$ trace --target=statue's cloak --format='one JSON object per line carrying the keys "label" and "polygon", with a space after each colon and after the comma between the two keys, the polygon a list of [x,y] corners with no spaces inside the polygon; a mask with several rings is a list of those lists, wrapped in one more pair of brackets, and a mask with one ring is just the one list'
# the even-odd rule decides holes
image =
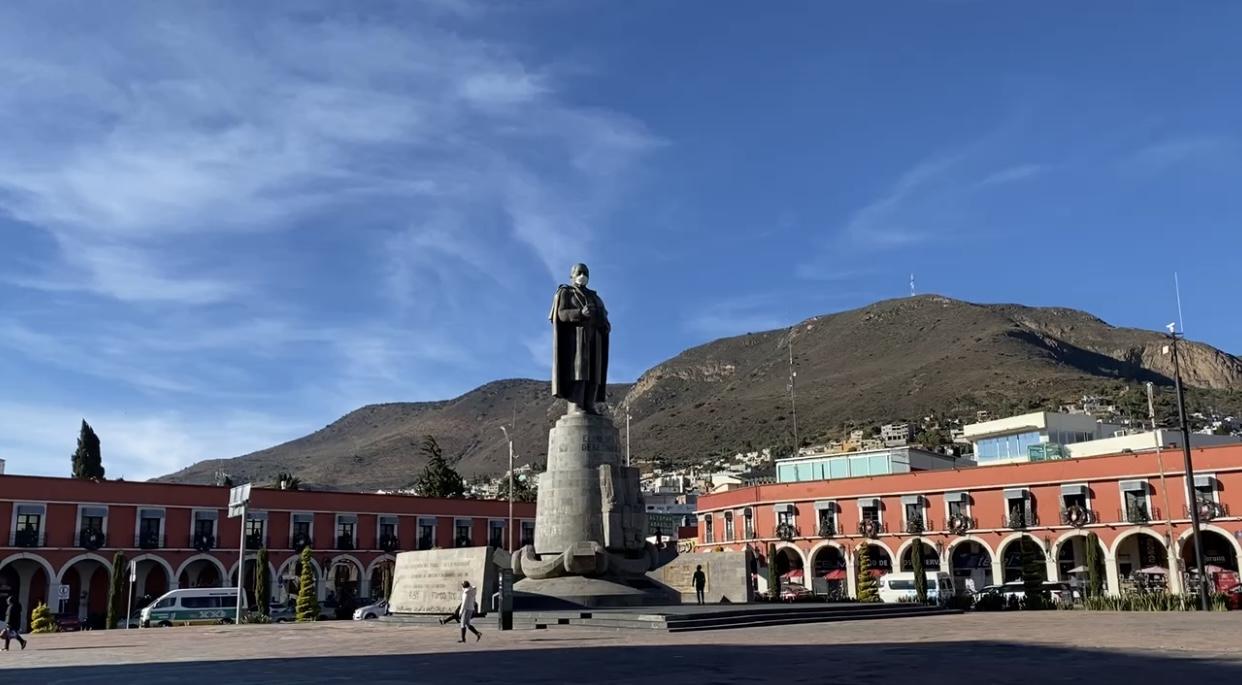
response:
{"label": "statue's cloak", "polygon": [[[552,381],[552,396],[574,401],[575,382],[587,381],[597,383],[596,396],[591,401],[601,403],[605,401],[609,348],[610,325],[602,301],[594,291],[584,287],[561,285],[556,292],[549,317],[553,327],[552,338],[553,356]],[[581,316],[581,309],[588,304],[598,313],[589,319]]]}

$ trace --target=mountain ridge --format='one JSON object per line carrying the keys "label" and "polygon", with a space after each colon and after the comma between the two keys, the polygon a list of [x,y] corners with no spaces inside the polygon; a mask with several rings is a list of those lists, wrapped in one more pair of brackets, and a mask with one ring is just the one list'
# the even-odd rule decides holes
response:
{"label": "mountain ridge", "polygon": [[[1096,391],[1120,394],[1133,404],[1136,385],[1148,381],[1167,387],[1173,374],[1171,359],[1161,352],[1168,339],[1158,332],[1113,326],[1089,313],[1061,307],[969,303],[933,294],[878,302],[860,308],[810,317],[789,327],[723,338],[692,347],[648,369],[631,384],[610,385],[611,407],[629,405],[635,456],[683,462],[754,448],[792,443],[792,410],[788,390],[790,341],[797,371],[797,416],[800,443],[835,435],[845,424],[867,425],[928,415],[972,415],[977,408],[1002,413],[1053,406]],[[507,445],[499,426],[517,422],[513,434],[519,464],[543,462],[548,430],[564,411],[564,403],[550,397],[548,381],[508,378],[487,383],[456,398],[428,402],[367,405],[302,438],[236,458],[203,461],[157,480],[210,483],[217,471],[229,472],[234,481],[269,482],[279,471],[289,471],[315,487],[369,490],[407,486],[423,466],[418,450],[423,434],[433,434],[464,476],[493,474],[507,469]],[[1242,404],[1242,359],[1202,343],[1182,343],[1183,380],[1207,401]]]}

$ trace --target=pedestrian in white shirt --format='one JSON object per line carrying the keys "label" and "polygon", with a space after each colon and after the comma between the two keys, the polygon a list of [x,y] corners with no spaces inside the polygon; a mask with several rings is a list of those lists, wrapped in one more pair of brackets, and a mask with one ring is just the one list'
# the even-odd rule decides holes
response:
{"label": "pedestrian in white shirt", "polygon": [[468,581],[463,581],[461,586],[463,587],[461,604],[459,610],[461,632],[460,643],[464,643],[467,629],[476,636],[476,642],[481,640],[481,633],[470,624],[475,611],[476,601],[476,588],[472,587]]}

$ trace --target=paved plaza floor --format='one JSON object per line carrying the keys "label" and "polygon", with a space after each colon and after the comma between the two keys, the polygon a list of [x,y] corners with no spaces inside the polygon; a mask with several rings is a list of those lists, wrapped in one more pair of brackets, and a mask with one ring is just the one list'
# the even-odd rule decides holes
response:
{"label": "paved plaza floor", "polygon": [[501,632],[483,621],[483,641],[458,645],[453,627],[403,627],[370,622],[333,622],[321,624],[157,629],[31,636],[28,650],[0,653],[0,682],[64,684],[321,683],[644,683],[942,683],[1168,682],[1242,683],[1242,614],[1175,614],[1043,612],[1039,613],[990,613],[671,634],[654,631],[602,631],[578,628]]}

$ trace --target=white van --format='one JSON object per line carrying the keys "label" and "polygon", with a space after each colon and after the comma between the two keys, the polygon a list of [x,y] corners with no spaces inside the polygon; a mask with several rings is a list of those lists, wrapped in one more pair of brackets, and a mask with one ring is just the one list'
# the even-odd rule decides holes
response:
{"label": "white van", "polygon": [[[879,580],[879,598],[886,603],[912,602],[917,601],[917,596],[914,583],[915,575],[911,572],[885,574]],[[939,604],[947,602],[954,594],[954,586],[952,578],[949,573],[929,571],[925,573],[927,581],[927,599],[929,603]]]}
{"label": "white van", "polygon": [[[233,622],[236,614],[237,602],[237,588],[194,588],[170,590],[140,612],[141,627],[210,623],[215,624]],[[242,612],[248,611],[250,604],[248,593],[242,592]]]}

